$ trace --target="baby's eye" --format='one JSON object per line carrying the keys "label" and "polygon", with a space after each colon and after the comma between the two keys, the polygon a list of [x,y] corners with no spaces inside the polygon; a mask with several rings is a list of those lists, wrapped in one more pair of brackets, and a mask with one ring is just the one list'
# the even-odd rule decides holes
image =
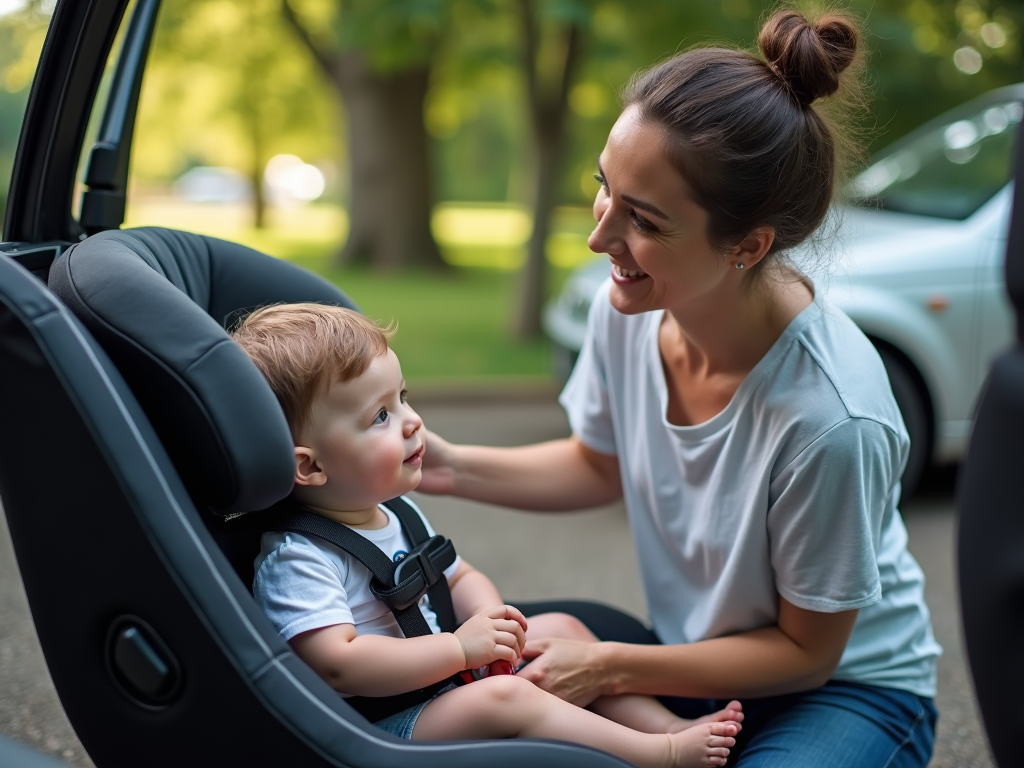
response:
{"label": "baby's eye", "polygon": [[383,424],[388,422],[389,414],[386,408],[381,408],[374,418],[374,424]]}

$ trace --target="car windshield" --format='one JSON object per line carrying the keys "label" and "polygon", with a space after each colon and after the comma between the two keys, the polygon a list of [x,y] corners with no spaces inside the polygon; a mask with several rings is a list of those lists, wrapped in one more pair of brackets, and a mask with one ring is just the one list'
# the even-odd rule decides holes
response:
{"label": "car windshield", "polygon": [[1012,130],[1021,120],[1024,108],[1020,102],[1011,101],[984,108],[975,114],[940,126],[883,153],[864,171],[853,180],[850,191],[851,202],[896,212],[959,220],[965,219],[976,211],[1009,181],[1016,130]]}

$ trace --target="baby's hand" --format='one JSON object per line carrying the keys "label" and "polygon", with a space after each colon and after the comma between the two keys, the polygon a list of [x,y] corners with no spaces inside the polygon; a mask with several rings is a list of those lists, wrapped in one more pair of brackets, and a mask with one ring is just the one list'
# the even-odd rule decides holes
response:
{"label": "baby's hand", "polygon": [[466,659],[466,669],[473,669],[486,666],[497,660],[509,661],[514,667],[520,659],[525,642],[526,619],[519,610],[511,606],[501,605],[474,616],[469,619],[454,633],[461,643]]}

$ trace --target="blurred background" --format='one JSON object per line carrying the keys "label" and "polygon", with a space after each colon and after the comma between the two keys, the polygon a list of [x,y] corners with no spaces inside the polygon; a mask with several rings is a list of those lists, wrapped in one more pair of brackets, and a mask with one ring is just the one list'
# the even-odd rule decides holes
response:
{"label": "blurred background", "polygon": [[[691,3],[638,0],[164,0],[143,87],[133,149],[127,226],[159,224],[236,240],[318,271],[344,288],[370,316],[400,325],[396,343],[408,380],[416,382],[551,376],[549,349],[541,328],[541,309],[573,269],[593,257],[586,245],[597,155],[618,112],[618,94],[632,73],[690,46],[722,42],[753,48],[759,23],[774,3],[749,0]],[[1024,5],[1009,0],[852,0],[848,7],[866,21],[870,110],[845,117],[864,137],[869,153],[878,150],[939,113],[991,88],[1020,81]],[[20,124],[54,0],[0,0],[0,218],[3,211]]]}

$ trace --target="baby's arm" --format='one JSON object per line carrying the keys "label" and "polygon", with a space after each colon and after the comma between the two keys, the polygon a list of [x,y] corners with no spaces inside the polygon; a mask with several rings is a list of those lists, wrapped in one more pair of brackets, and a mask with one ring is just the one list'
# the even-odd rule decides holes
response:
{"label": "baby's arm", "polygon": [[500,605],[472,617],[455,632],[410,638],[396,638],[377,635],[357,635],[353,624],[338,624],[302,633],[289,640],[296,654],[335,689],[346,693],[369,696],[387,696],[421,688],[444,679],[464,669],[484,666],[500,659],[512,662],[520,656],[524,643],[525,620],[519,611],[509,606]]}
{"label": "baby's arm", "polygon": [[453,606],[456,616],[456,620],[461,623],[470,617],[503,603],[498,590],[488,577],[474,568],[463,559],[449,581],[449,588],[451,593]]}

